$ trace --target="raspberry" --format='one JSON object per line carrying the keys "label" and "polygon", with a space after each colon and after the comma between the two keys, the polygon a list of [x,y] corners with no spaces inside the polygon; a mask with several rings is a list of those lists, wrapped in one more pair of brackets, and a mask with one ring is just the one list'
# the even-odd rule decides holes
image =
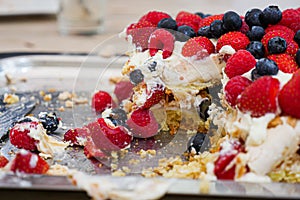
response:
{"label": "raspberry", "polygon": [[222,20],[224,15],[225,14],[217,14],[219,15],[214,15],[206,17],[200,21],[199,26],[199,28],[206,26],[210,26],[213,21],[218,20]]}
{"label": "raspberry", "polygon": [[238,75],[241,75],[247,72],[254,67],[255,67],[256,61],[253,55],[249,52],[245,50],[239,50],[231,56],[228,60],[226,64],[225,70],[224,70],[226,74],[229,78],[231,78]]}
{"label": "raspberry", "polygon": [[164,87],[162,85],[158,85],[155,87],[151,88],[150,92],[149,90],[148,93],[147,98],[145,103],[140,107],[143,109],[148,109],[152,107],[154,105],[158,103],[163,99],[164,95]]}
{"label": "raspberry", "polygon": [[16,172],[18,172],[30,174],[44,174],[48,171],[49,167],[48,163],[44,160],[38,155],[25,150],[21,150],[20,152],[16,154],[15,158],[12,160],[11,171]]}
{"label": "raspberry", "polygon": [[216,47],[216,49],[219,53],[219,51],[222,47],[226,45],[230,45],[231,47],[237,51],[241,49],[246,49],[247,45],[251,42],[250,41],[246,35],[240,32],[234,31],[232,32],[230,32],[226,33],[220,37],[218,41]]}
{"label": "raspberry", "polygon": [[280,70],[286,73],[293,73],[297,71],[298,67],[298,66],[294,58],[288,54],[285,53],[281,54],[273,54],[266,57],[274,61],[277,65]]}
{"label": "raspberry", "polygon": [[300,22],[300,12],[298,10],[294,9],[287,9],[282,12],[282,18],[280,22],[278,23],[281,25],[286,26],[293,30],[295,32],[300,29],[297,29],[298,27],[297,23],[298,25]]}
{"label": "raspberry", "polygon": [[224,89],[225,97],[229,105],[234,106],[236,105],[236,101],[238,97],[245,89],[247,87],[253,82],[242,76],[236,76],[234,77],[228,81]]}
{"label": "raspberry", "polygon": [[127,121],[128,126],[129,126],[131,131],[132,131],[133,136],[141,138],[148,138],[153,136],[157,134],[159,129],[159,126],[151,110],[146,109],[138,109],[134,111],[133,111],[130,117]]}
{"label": "raspberry", "polygon": [[92,107],[95,111],[100,113],[104,111],[107,108],[109,108],[113,106],[114,104],[113,100],[109,93],[108,93],[104,91],[99,91],[95,93],[92,98]]}
{"label": "raspberry", "polygon": [[300,119],[300,69],[298,69],[294,74],[292,78],[284,85],[279,94],[278,98],[279,104],[283,114],[291,116]]}
{"label": "raspberry", "polygon": [[64,141],[69,142],[70,142],[71,145],[76,145],[82,146],[86,145],[82,143],[81,140],[84,141],[89,136],[88,133],[88,129],[84,128],[80,128],[70,129],[64,134]]}
{"label": "raspberry", "polygon": [[208,38],[200,36],[198,37],[192,38],[187,41],[184,45],[182,49],[182,54],[185,58],[186,57],[196,56],[197,59],[201,59],[210,55],[210,54],[215,52],[215,46]]}
{"label": "raspberry", "polygon": [[182,11],[178,13],[175,20],[176,20],[178,26],[185,25],[187,25],[193,28],[194,31],[197,32],[199,28],[199,24],[202,20],[203,19],[199,16],[195,14],[184,11]]}
{"label": "raspberry", "polygon": [[150,36],[148,46],[150,55],[153,56],[160,50],[162,50],[162,55],[164,59],[169,57],[171,56],[173,52],[175,39],[173,35],[168,31],[163,29],[156,29]]}
{"label": "raspberry", "polygon": [[141,17],[139,20],[139,23],[144,22],[149,22],[154,25],[157,26],[158,22],[163,19],[165,18],[169,18],[172,17],[168,14],[163,12],[157,11],[151,11]]}
{"label": "raspberry", "polygon": [[0,169],[6,166],[8,163],[9,162],[7,158],[3,156],[0,155]]}
{"label": "raspberry", "polygon": [[133,89],[134,85],[129,81],[121,81],[117,83],[116,83],[114,91],[114,95],[115,94],[117,98],[119,103],[121,103],[121,101],[130,97],[133,93]]}
{"label": "raspberry", "polygon": [[270,76],[264,76],[258,79],[246,88],[241,94],[240,98],[237,99],[237,105],[240,110],[244,113],[250,113],[252,117],[260,117],[266,114],[267,113],[275,113],[277,109],[277,95],[278,97],[280,83],[279,83],[278,79],[273,78]]}

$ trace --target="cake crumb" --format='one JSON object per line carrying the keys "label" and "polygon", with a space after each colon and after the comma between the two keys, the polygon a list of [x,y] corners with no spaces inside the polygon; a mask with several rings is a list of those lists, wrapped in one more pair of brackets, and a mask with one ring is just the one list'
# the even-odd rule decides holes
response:
{"label": "cake crumb", "polygon": [[73,106],[73,102],[69,100],[65,101],[65,107],[68,108],[72,108]]}
{"label": "cake crumb", "polygon": [[58,111],[63,112],[65,111],[65,108],[62,106],[58,108]]}
{"label": "cake crumb", "polygon": [[66,91],[63,92],[62,92],[58,95],[58,99],[62,101],[65,101],[72,98],[72,94],[70,92]]}
{"label": "cake crumb", "polygon": [[76,98],[73,98],[74,103],[77,104],[87,104],[88,103],[88,99],[84,97],[80,97]]}
{"label": "cake crumb", "polygon": [[45,97],[45,93],[42,89],[40,92],[39,90],[39,95],[43,97],[44,95]]}
{"label": "cake crumb", "polygon": [[8,85],[13,84],[13,79],[11,75],[7,73],[6,75],[5,73],[6,84]]}
{"label": "cake crumb", "polygon": [[44,101],[51,101],[52,99],[52,95],[50,94],[45,94],[43,98]]}
{"label": "cake crumb", "polygon": [[123,171],[119,169],[115,171],[112,173],[112,176],[126,176],[126,173]]}
{"label": "cake crumb", "polygon": [[140,163],[140,160],[135,159],[131,159],[130,161],[129,159],[129,164],[134,165],[136,165]]}
{"label": "cake crumb", "polygon": [[3,102],[9,104],[13,104],[19,102],[20,99],[18,98],[20,97],[14,94],[9,94],[5,93],[4,96]]}

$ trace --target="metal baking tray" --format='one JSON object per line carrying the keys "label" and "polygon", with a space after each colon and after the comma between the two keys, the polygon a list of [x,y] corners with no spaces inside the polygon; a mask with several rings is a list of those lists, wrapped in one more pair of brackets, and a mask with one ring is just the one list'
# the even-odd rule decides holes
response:
{"label": "metal baking tray", "polygon": [[[7,58],[0,60],[0,95],[10,91],[15,90],[25,95],[37,95],[37,92],[42,90],[46,92],[54,90],[59,91],[69,91],[88,96],[101,86],[106,88],[106,90],[112,92],[113,86],[107,81],[109,77],[121,75],[120,69],[128,57],[122,56],[104,58],[97,56],[35,55],[27,55]],[[161,178],[170,182],[171,185],[162,199],[271,199],[299,199],[300,193],[300,184],[276,183],[252,183],[225,181],[217,181],[205,182],[206,186],[209,190],[204,193],[201,189],[204,183],[200,180],[180,179],[169,179]],[[59,198],[63,192],[63,199],[89,199],[84,191],[72,185],[66,176],[18,176],[11,174],[0,174],[0,195],[11,194],[10,198],[21,196],[26,196],[30,190],[31,198],[37,197],[35,199],[45,198],[51,192],[52,197]],[[126,190],[126,183],[133,180],[137,184],[145,178],[133,174],[127,177],[113,177],[102,171],[95,170],[93,163],[86,159],[82,152],[76,151],[69,151],[69,159],[65,163],[71,165],[75,162],[84,163],[78,166],[79,170],[98,176],[109,178],[111,181],[120,183],[120,188]],[[82,113],[74,108],[60,113],[66,127],[78,127],[85,123],[88,118],[93,118],[90,112]],[[37,113],[42,109],[47,108],[42,106],[31,112]],[[184,145],[176,150],[182,153],[186,147]],[[0,147],[3,153],[8,146],[2,144]],[[75,156],[77,160],[73,160]]]}

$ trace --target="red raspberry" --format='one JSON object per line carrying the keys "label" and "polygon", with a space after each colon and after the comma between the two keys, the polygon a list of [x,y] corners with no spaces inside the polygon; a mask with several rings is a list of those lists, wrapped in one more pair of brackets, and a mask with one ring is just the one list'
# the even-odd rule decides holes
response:
{"label": "red raspberry", "polygon": [[282,25],[286,26],[290,28],[295,32],[300,29],[294,29],[298,27],[298,26],[296,25],[300,23],[300,12],[298,10],[294,9],[287,9],[282,12],[282,18],[279,24]]}
{"label": "red raspberry", "polygon": [[130,117],[127,121],[127,123],[131,130],[134,137],[143,138],[148,138],[158,134],[159,126],[151,110],[145,109],[138,109],[134,111],[133,111]]}
{"label": "red raspberry", "polygon": [[231,78],[238,75],[241,75],[247,72],[253,68],[255,67],[256,61],[254,56],[249,52],[245,50],[239,50],[230,57],[229,58],[226,64],[226,66],[224,70],[226,74],[229,78]]}
{"label": "red raspberry", "polygon": [[294,74],[292,78],[284,85],[279,94],[278,98],[279,104],[283,114],[285,115],[289,115],[296,118],[300,119],[300,69],[298,69]]}
{"label": "red raspberry", "polygon": [[30,151],[34,151],[37,150],[37,145],[36,145],[39,141],[34,139],[30,134],[32,132],[42,132],[44,129],[42,125],[38,122],[34,121],[30,122],[28,122],[18,123],[13,126],[10,131],[9,135],[11,144],[17,147],[18,148],[22,148]]}
{"label": "red raspberry", "polygon": [[196,56],[197,59],[201,59],[208,56],[213,53],[215,52],[215,46],[208,38],[200,36],[199,37],[195,37],[188,40],[184,45],[182,49],[182,54],[185,58],[186,57]]}
{"label": "red raspberry", "polygon": [[7,158],[3,156],[0,155],[0,169],[6,166],[8,163],[9,162]]}
{"label": "red raspberry", "polygon": [[183,11],[182,11],[178,13],[175,20],[176,20],[178,26],[185,25],[187,25],[193,28],[196,34],[199,28],[199,24],[202,20],[203,19],[199,16],[195,14],[189,12]]}
{"label": "red raspberry", "polygon": [[150,36],[148,46],[150,55],[153,56],[160,50],[164,51],[163,52],[162,54],[164,59],[169,57],[171,56],[173,52],[175,39],[173,35],[168,31],[163,29],[156,29]]}
{"label": "red raspberry", "polygon": [[244,20],[243,18],[242,22],[242,26],[239,31],[243,33],[244,34],[246,34],[249,30],[249,26],[248,25]]}
{"label": "red raspberry", "polygon": [[280,70],[286,73],[293,73],[297,71],[298,67],[298,66],[294,58],[288,54],[286,53],[282,53],[284,54],[273,54],[266,57],[274,61],[277,65]]}
{"label": "red raspberry", "polygon": [[154,105],[160,102],[164,97],[164,87],[162,85],[158,85],[155,87],[151,88],[151,90],[147,92],[148,94],[147,93],[147,98],[145,102],[141,107],[143,109],[148,109],[152,107]]}
{"label": "red raspberry", "polygon": [[219,51],[222,47],[226,45],[230,45],[231,47],[237,51],[241,49],[246,49],[247,45],[251,42],[250,41],[246,35],[240,32],[234,31],[232,32],[230,32],[226,33],[219,38],[217,42],[216,49],[219,53]]}
{"label": "red raspberry", "polygon": [[206,17],[200,21],[199,26],[199,28],[206,26],[210,26],[213,21],[218,20],[222,20],[224,15],[225,14],[217,14],[219,15],[214,15]]}
{"label": "red raspberry", "polygon": [[237,105],[240,110],[244,113],[250,113],[252,117],[260,117],[266,114],[267,113],[275,113],[277,110],[277,98],[279,91],[280,82],[276,79],[271,77],[272,76],[263,76],[255,81],[242,92],[240,98],[237,99]]}
{"label": "red raspberry", "polygon": [[221,145],[220,154],[217,160],[215,161],[215,165],[214,172],[218,179],[227,180],[233,180],[235,176],[235,171],[236,165],[237,164],[233,163],[234,159],[240,152],[244,152],[244,149],[240,142],[236,140],[231,140],[227,141],[224,141]]}
{"label": "red raspberry", "polygon": [[146,21],[151,23],[156,26],[157,26],[157,25],[159,21],[165,18],[170,18],[172,17],[168,14],[163,12],[157,11],[151,11],[141,17],[139,20],[139,22],[144,22]]}
{"label": "red raspberry", "polygon": [[14,172],[18,172],[30,174],[44,174],[48,171],[49,167],[48,163],[44,160],[38,155],[25,150],[21,150],[21,152],[17,153],[15,157],[12,162],[11,168],[9,169]]}
{"label": "red raspberry", "polygon": [[83,141],[86,140],[89,135],[88,134],[88,129],[84,127],[82,128],[69,129],[64,135],[64,141],[69,142],[70,142],[71,145],[77,145],[81,146],[82,144],[83,146],[86,145],[82,143],[81,140]]}
{"label": "red raspberry", "polygon": [[104,111],[107,108],[109,108],[113,106],[114,104],[113,100],[109,93],[108,93],[104,91],[99,91],[95,93],[92,98],[92,107],[95,111],[100,113]]}
{"label": "red raspberry", "polygon": [[114,91],[114,95],[115,94],[117,98],[119,103],[123,100],[129,98],[133,93],[133,89],[134,85],[129,81],[121,81],[117,83],[116,83]]}
{"label": "red raspberry", "polygon": [[234,106],[236,105],[236,101],[238,97],[238,96],[253,82],[248,79],[242,76],[236,76],[229,80],[225,86],[224,90],[226,101],[227,101],[229,105]]}

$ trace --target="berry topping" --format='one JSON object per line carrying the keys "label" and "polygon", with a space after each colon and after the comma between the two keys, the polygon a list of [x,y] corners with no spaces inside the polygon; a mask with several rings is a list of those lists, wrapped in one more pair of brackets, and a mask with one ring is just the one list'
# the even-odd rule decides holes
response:
{"label": "berry topping", "polygon": [[241,75],[247,72],[254,67],[255,67],[256,61],[253,55],[249,52],[245,50],[239,50],[231,56],[228,60],[226,64],[225,70],[224,70],[226,74],[229,78],[231,78],[238,75]]}
{"label": "berry topping", "polygon": [[278,98],[279,104],[283,114],[292,116],[293,117],[300,119],[300,70],[298,70],[298,71],[294,73],[293,77],[284,85],[279,94]]}
{"label": "berry topping", "polygon": [[219,15],[215,15],[209,16],[203,19],[202,20],[199,24],[199,28],[206,26],[210,26],[213,21],[217,20],[221,20],[223,19],[223,15],[225,14],[217,14]]}
{"label": "berry topping", "polygon": [[225,97],[226,100],[230,106],[235,106],[238,96],[253,82],[248,79],[242,76],[236,76],[234,77],[228,81],[224,89]]}
{"label": "berry topping", "polygon": [[143,138],[148,138],[158,134],[159,128],[158,122],[156,120],[151,110],[145,109],[138,109],[134,111],[133,111],[128,120],[127,121],[128,126],[129,126],[132,133],[134,137]]}
{"label": "berry topping", "polygon": [[277,65],[280,70],[286,73],[293,73],[297,71],[298,67],[298,66],[294,58],[288,54],[284,53],[282,54],[277,54],[269,55],[267,58],[274,61]]}
{"label": "berry topping", "polygon": [[222,20],[216,20],[212,22],[210,26],[210,33],[213,38],[218,38],[226,32],[224,28],[223,29],[223,24]]}
{"label": "berry topping", "polygon": [[44,129],[40,123],[35,121],[31,122],[28,122],[18,123],[13,126],[10,131],[9,136],[11,144],[17,147],[18,148],[22,148],[30,151],[34,151],[37,150],[36,142],[37,143],[40,141],[35,140],[32,136],[31,134],[40,134],[40,132],[44,130]]}
{"label": "berry topping", "polygon": [[129,81],[121,81],[117,83],[116,84],[114,89],[114,93],[116,97],[117,98],[119,103],[123,100],[129,98],[133,93],[133,89],[134,85]]}
{"label": "berry topping", "polygon": [[250,85],[241,93],[240,98],[237,99],[237,105],[240,110],[244,113],[250,113],[252,117],[260,117],[266,114],[267,113],[275,113],[277,109],[277,104],[276,100],[279,92],[279,88],[280,84],[278,80],[269,76],[264,76],[258,79]]}
{"label": "berry topping", "polygon": [[259,26],[252,26],[250,30],[246,33],[247,37],[252,41],[260,41],[264,35],[265,33],[265,31],[263,27]]}
{"label": "berry topping", "polygon": [[285,39],[284,39],[280,37],[275,37],[271,38],[268,42],[267,49],[268,47],[268,52],[271,54],[277,54],[285,52],[287,47],[287,43],[286,43]]}
{"label": "berry topping", "polygon": [[220,37],[217,43],[216,48],[218,52],[222,47],[226,45],[230,45],[231,47],[237,51],[241,49],[246,49],[247,46],[250,42],[247,36],[244,34],[240,32],[234,31],[235,32],[230,32],[226,33]]}
{"label": "berry topping", "polygon": [[233,180],[235,176],[235,171],[236,165],[234,159],[239,153],[244,151],[244,149],[239,141],[235,140],[231,140],[229,141],[224,141],[221,145],[220,154],[214,164],[215,164],[214,172],[218,179],[229,180]]}
{"label": "berry topping", "polygon": [[48,163],[44,160],[38,155],[25,150],[21,150],[20,152],[16,154],[15,158],[12,160],[11,171],[15,172],[31,174],[44,174],[48,171],[49,167]]}
{"label": "berry topping", "polygon": [[164,87],[161,85],[157,85],[156,87],[152,87],[149,92],[148,90],[147,93],[147,97],[145,102],[141,107],[142,109],[146,109],[150,108],[154,105],[160,102],[164,97]]}
{"label": "berry topping", "polygon": [[104,111],[107,107],[108,108],[112,107],[113,103],[113,100],[109,93],[100,90],[93,95],[92,100],[92,107],[95,111],[100,113]]}
{"label": "berry topping", "polygon": [[4,167],[8,164],[9,160],[5,157],[0,155],[0,169]]}
{"label": "berry topping", "polygon": [[263,13],[260,9],[254,8],[255,9],[248,10],[245,15],[245,21],[248,25],[249,27],[256,26],[260,26],[264,27],[262,21],[261,23],[262,16],[263,18]]}
{"label": "berry topping", "polygon": [[164,19],[160,20],[157,26],[159,28],[163,28],[167,29],[174,30],[176,31],[178,26],[177,25],[176,21],[172,18],[162,18]]}
{"label": "berry topping", "polygon": [[178,13],[176,17],[176,21],[178,25],[178,26],[187,25],[191,27],[194,31],[195,32],[197,32],[199,28],[199,24],[202,20],[203,19],[199,16],[195,14],[184,11],[182,11]]}
{"label": "berry topping", "polygon": [[98,122],[93,122],[87,125],[87,127],[94,143],[96,146],[98,148],[105,152],[115,151],[129,147],[131,142],[133,138],[131,134],[125,127],[121,126],[116,126],[108,119],[100,118],[96,121]]}
{"label": "berry topping", "polygon": [[252,41],[248,44],[250,45],[247,45],[246,50],[248,51],[257,59],[263,58],[265,54],[265,50],[263,44],[259,41]]}
{"label": "berry topping", "polygon": [[179,32],[176,32],[176,40],[183,42],[187,41],[187,40],[196,36],[196,33],[193,28],[187,25],[181,25],[183,26],[179,26],[177,30]]}
{"label": "berry topping", "polygon": [[171,18],[169,17],[171,16],[166,13],[158,11],[151,11],[141,17],[139,20],[139,22],[144,22],[146,21],[156,26],[159,22],[160,21],[165,18]]}
{"label": "berry topping", "polygon": [[188,40],[184,45],[181,52],[184,57],[188,57],[195,56],[197,60],[198,59],[201,59],[210,55],[210,54],[215,52],[215,48],[213,43],[207,38],[206,37],[198,36],[200,37],[195,37]]}
{"label": "berry topping", "polygon": [[42,124],[45,129],[46,129],[47,133],[51,133],[55,131],[56,130],[57,130],[59,124],[59,120],[54,112],[46,113],[48,112],[41,112],[40,114],[39,112],[38,118],[39,116],[39,120]]}
{"label": "berry topping", "polygon": [[299,26],[300,22],[300,12],[298,10],[294,9],[287,9],[282,12],[282,18],[280,22],[278,23],[281,25],[286,26],[291,29],[295,32],[299,30],[300,28]]}
{"label": "berry topping", "polygon": [[271,5],[271,6],[266,7],[263,11],[262,16],[262,20],[263,24],[277,24],[282,18],[282,13],[280,9],[279,10],[278,6]]}
{"label": "berry topping", "polygon": [[187,146],[187,151],[192,154],[195,155],[199,155],[200,152],[201,154],[201,150],[203,150],[202,146],[206,137],[206,134],[204,133],[198,133],[196,134],[189,139]]}
{"label": "berry topping", "polygon": [[242,20],[239,15],[235,12],[231,11],[229,11],[224,14],[223,19],[222,18],[224,28],[228,31],[238,31],[242,26]]}
{"label": "berry topping", "polygon": [[199,35],[197,36],[203,36],[208,38],[212,38],[212,35],[210,31],[210,26],[204,26],[199,29],[197,34]]}
{"label": "berry topping", "polygon": [[84,128],[76,128],[74,129],[69,129],[64,135],[64,141],[69,142],[70,142],[71,145],[75,145],[84,146],[85,144],[84,145],[85,140],[88,136],[88,129]]}
{"label": "berry topping", "polygon": [[135,85],[137,85],[142,82],[143,82],[144,78],[144,76],[141,70],[139,69],[135,69],[129,73],[129,78],[131,83]]}
{"label": "berry topping", "polygon": [[265,30],[265,33],[267,33],[271,31],[282,31],[287,33],[287,35],[292,35],[290,36],[294,35],[294,31],[291,29],[287,27],[282,25],[276,24],[277,25],[272,25],[268,26]]}
{"label": "berry topping", "polygon": [[262,76],[269,75],[275,75],[277,74],[279,69],[278,68],[277,64],[274,61],[267,58],[263,58],[259,59],[256,63],[256,67],[255,65],[258,74]]}
{"label": "berry topping", "polygon": [[149,42],[148,46],[150,55],[153,56],[160,50],[161,50],[163,51],[162,55],[164,59],[170,57],[172,54],[174,47],[174,43],[175,39],[173,35],[168,31],[167,31],[164,29],[157,29],[150,35]]}

